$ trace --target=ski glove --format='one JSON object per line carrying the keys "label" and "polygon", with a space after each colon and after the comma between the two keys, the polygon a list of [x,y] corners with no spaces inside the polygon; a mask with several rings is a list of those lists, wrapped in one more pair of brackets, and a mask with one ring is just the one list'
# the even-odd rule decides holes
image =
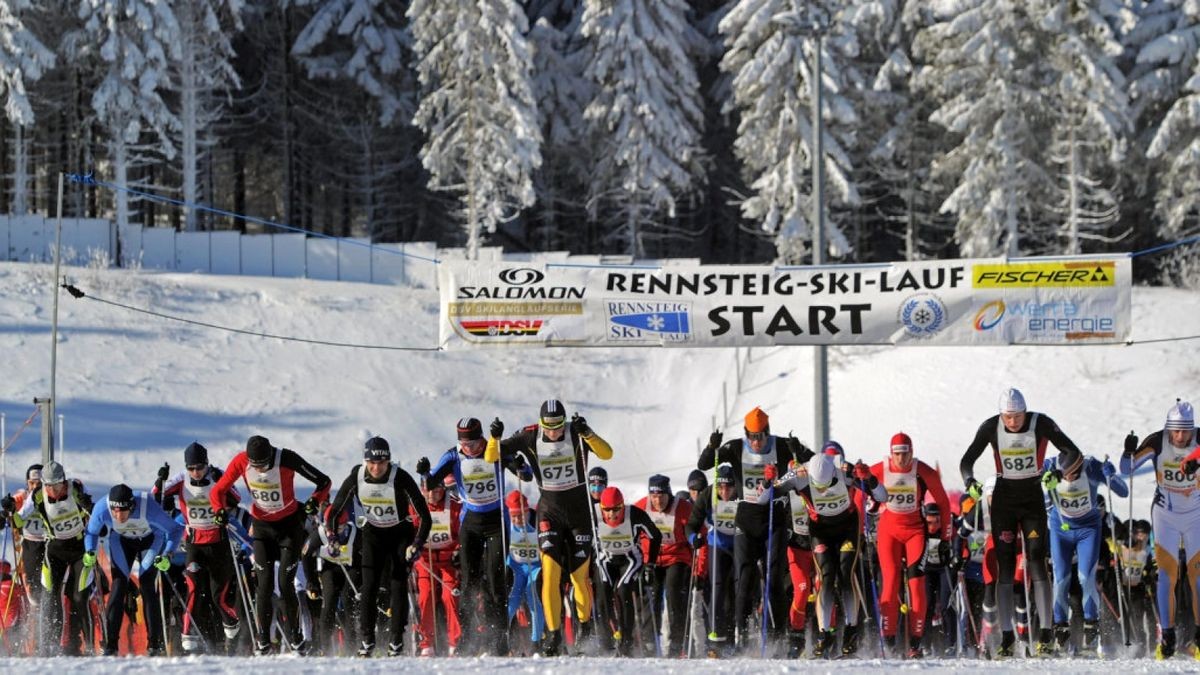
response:
{"label": "ski glove", "polygon": [[1200,468],[1200,461],[1193,459],[1184,462],[1181,468],[1186,475],[1190,476],[1196,473]]}
{"label": "ski glove", "polygon": [[158,555],[153,560],[153,566],[161,572],[165,572],[169,571],[171,564],[170,558],[164,555]]}
{"label": "ski glove", "polygon": [[854,476],[858,481],[867,482],[873,477],[869,467],[863,462],[859,461],[854,467]]}
{"label": "ski glove", "polygon": [[11,513],[15,512],[16,508],[15,500],[11,494],[7,494],[0,501],[0,509],[6,512]]}
{"label": "ski glove", "polygon": [[715,450],[721,445],[724,436],[720,430],[714,430],[710,435],[708,445],[706,449]]}
{"label": "ski glove", "polygon": [[773,464],[769,464],[764,467],[764,478],[767,482],[768,486],[772,485],[778,476],[778,472],[777,467]]}
{"label": "ski glove", "polygon": [[431,469],[430,460],[426,457],[420,457],[416,464],[416,473],[420,475],[427,475]]}
{"label": "ski glove", "polygon": [[654,585],[657,581],[655,565],[647,563],[642,567],[642,579],[644,584],[650,586]]}
{"label": "ski glove", "polygon": [[1132,456],[1136,452],[1138,445],[1138,438],[1132,431],[1125,437],[1124,444],[1124,455]]}
{"label": "ski glove", "polygon": [[1051,491],[1055,490],[1062,478],[1062,472],[1057,469],[1051,469],[1044,472],[1041,483],[1047,491]]}
{"label": "ski glove", "polygon": [[503,422],[497,417],[490,423],[489,433],[492,438],[500,439],[503,434],[505,426]]}
{"label": "ski glove", "polygon": [[571,427],[572,432],[575,436],[582,437],[590,437],[593,433],[587,423],[585,418],[577,414],[572,416]]}
{"label": "ski glove", "polygon": [[82,559],[83,565],[86,569],[92,567],[96,565],[97,557],[95,551],[86,551],[83,555]]}
{"label": "ski glove", "polygon": [[407,563],[412,564],[420,557],[424,544],[424,542],[418,541],[408,547],[406,550],[405,558]]}
{"label": "ski glove", "polygon": [[972,478],[968,480],[966,486],[968,495],[977,502],[982,498],[982,494],[983,487],[978,481]]}
{"label": "ski glove", "polygon": [[316,497],[311,497],[304,503],[304,510],[307,515],[312,515],[317,513],[320,508],[320,503]]}
{"label": "ski glove", "polygon": [[1112,478],[1116,475],[1117,471],[1116,467],[1113,465],[1111,461],[1105,461],[1102,467],[1102,473],[1106,481],[1110,480]]}
{"label": "ski glove", "polygon": [[169,477],[169,464],[165,463],[157,470],[157,476],[158,480],[165,482]]}
{"label": "ski glove", "polygon": [[213,515],[213,521],[219,526],[223,526],[227,524],[228,520],[228,514],[226,509],[216,509]]}
{"label": "ski glove", "polygon": [[695,532],[689,537],[688,541],[689,545],[694,549],[698,549],[704,545],[704,538],[699,532]]}

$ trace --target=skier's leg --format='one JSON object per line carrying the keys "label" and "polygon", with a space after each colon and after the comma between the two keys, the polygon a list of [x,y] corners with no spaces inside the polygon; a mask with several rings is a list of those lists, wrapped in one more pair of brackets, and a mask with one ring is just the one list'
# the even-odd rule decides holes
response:
{"label": "skier's leg", "polygon": [[926,548],[926,532],[922,529],[913,529],[904,541],[905,559],[908,563],[908,592],[910,605],[908,618],[911,623],[910,633],[913,638],[920,638],[924,635],[927,610],[927,601],[925,571],[921,563],[924,557]]}
{"label": "skier's leg", "polygon": [[879,524],[877,531],[877,542],[876,555],[879,561],[882,582],[879,589],[882,631],[885,637],[891,638],[896,636],[899,610],[901,556],[905,550],[891,520]]}
{"label": "skier's leg", "polygon": [[1073,538],[1059,528],[1055,528],[1050,534],[1050,549],[1054,570],[1054,583],[1053,616],[1055,624],[1065,624],[1068,620],[1068,593],[1071,583],[1071,577],[1068,572],[1076,548]]}
{"label": "skier's leg", "polygon": [[[1102,535],[1102,525],[1098,523],[1093,527],[1077,529],[1077,543],[1076,552],[1078,563],[1078,577],[1082,594],[1082,605],[1084,621],[1099,621],[1099,598],[1097,584],[1096,569],[1103,544]],[[1055,616],[1057,623],[1057,602]],[[1058,564],[1055,560],[1056,570]]]}

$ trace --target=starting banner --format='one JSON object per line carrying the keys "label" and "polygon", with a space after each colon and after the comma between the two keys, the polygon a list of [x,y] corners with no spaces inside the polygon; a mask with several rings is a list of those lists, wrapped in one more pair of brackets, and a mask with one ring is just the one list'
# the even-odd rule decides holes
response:
{"label": "starting banner", "polygon": [[640,346],[716,347],[826,344],[973,345],[1116,343],[1128,340],[1131,328],[1131,261],[1124,255],[1046,259],[975,259],[809,267],[732,266],[644,267],[593,267],[545,264],[444,261],[439,265],[441,344],[448,348],[489,345],[599,347]]}

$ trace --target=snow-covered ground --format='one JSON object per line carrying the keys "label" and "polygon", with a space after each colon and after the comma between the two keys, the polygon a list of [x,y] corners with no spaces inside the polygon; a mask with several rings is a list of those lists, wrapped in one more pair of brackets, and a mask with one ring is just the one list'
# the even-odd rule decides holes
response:
{"label": "snow-covered ground", "polygon": [[1095,673],[1102,670],[1127,674],[1197,672],[1197,661],[1179,659],[1168,662],[1128,659],[1099,661],[1083,659],[1019,660],[988,662],[955,659],[911,661],[860,659],[825,661],[792,661],[747,659],[721,660],[696,659],[692,660],[644,659],[628,661],[600,658],[445,658],[431,659],[275,658],[231,658],[209,657],[111,659],[94,658],[0,659],[0,668],[5,672],[62,672],[68,668],[96,674],[136,673],[151,672],[161,675],[187,675],[222,672],[252,672],[256,675],[305,675],[311,673],[370,673],[403,671],[447,675],[490,673],[494,675],[531,675],[543,673],[611,674],[625,665],[635,666],[655,675],[726,674],[732,673],[762,675],[802,671],[810,673],[879,673],[883,672],[962,673],[974,670],[992,673],[1038,673],[1050,670],[1061,675]]}

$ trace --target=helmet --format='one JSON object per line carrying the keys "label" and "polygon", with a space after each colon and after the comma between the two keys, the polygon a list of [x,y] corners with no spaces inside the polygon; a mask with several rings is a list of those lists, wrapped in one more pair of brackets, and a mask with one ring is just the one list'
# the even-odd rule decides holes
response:
{"label": "helmet", "polygon": [[686,502],[690,504],[693,501],[689,492],[685,490],[677,491],[674,497],[678,500]]}
{"label": "helmet", "polygon": [[706,473],[698,469],[695,469],[690,472],[687,479],[687,486],[689,490],[693,490],[700,491],[706,488],[708,484]]}
{"label": "helmet", "polygon": [[744,419],[744,426],[747,434],[765,432],[769,431],[769,419],[767,414],[758,407],[756,407],[747,413]]}
{"label": "helmet", "polygon": [[193,442],[185,449],[184,456],[185,466],[196,466],[208,464],[208,455],[207,450],[204,446],[197,442]]}
{"label": "helmet", "polygon": [[249,438],[246,445],[246,453],[248,461],[252,464],[262,465],[269,464],[273,457],[275,449],[266,437],[256,435]]}
{"label": "helmet", "polygon": [[542,403],[539,414],[539,424],[544,429],[558,429],[564,427],[566,420],[566,415],[564,406],[558,399],[548,399]]}
{"label": "helmet", "polygon": [[364,460],[373,461],[391,461],[390,444],[383,437],[375,436],[367,440],[364,445]]}
{"label": "helmet", "polygon": [[719,486],[722,485],[736,485],[736,482],[733,469],[732,464],[726,462],[721,464],[717,467],[715,483]]}
{"label": "helmet", "polygon": [[475,441],[483,438],[481,422],[476,418],[460,418],[456,425],[457,439],[460,441]]}
{"label": "helmet", "polygon": [[648,492],[651,494],[664,494],[671,495],[671,491],[669,479],[666,475],[656,474],[650,477],[648,483]]}
{"label": "helmet", "polygon": [[134,508],[134,495],[130,487],[124,484],[118,484],[110,489],[108,497],[108,504],[109,508],[126,510]]}
{"label": "helmet", "polygon": [[65,470],[61,464],[56,461],[51,461],[42,473],[44,485],[53,485],[66,482]]}
{"label": "helmet", "polygon": [[1008,388],[1000,394],[999,403],[999,413],[1015,413],[1026,412],[1026,404],[1023,396],[1021,392],[1015,388]]}
{"label": "helmet", "polygon": [[824,489],[829,487],[833,483],[837,468],[833,455],[824,452],[815,455],[810,459],[808,467],[808,474],[811,483],[819,489]]}
{"label": "helmet", "polygon": [[601,493],[600,500],[600,505],[602,518],[607,522],[611,524],[618,524],[624,521],[624,500],[623,495],[619,488],[613,486],[609,486]]}
{"label": "helmet", "polygon": [[1194,412],[1191,404],[1177,399],[1176,403],[1172,407],[1168,412],[1165,427],[1168,430],[1192,430],[1195,424],[1194,419]]}

